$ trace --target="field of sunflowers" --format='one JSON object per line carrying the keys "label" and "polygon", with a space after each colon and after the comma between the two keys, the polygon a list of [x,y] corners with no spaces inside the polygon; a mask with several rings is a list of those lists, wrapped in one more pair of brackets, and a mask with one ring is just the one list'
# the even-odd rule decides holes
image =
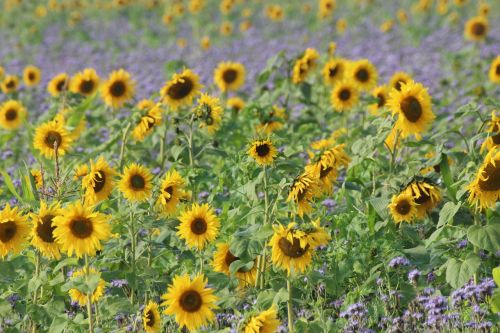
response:
{"label": "field of sunflowers", "polygon": [[0,332],[102,333],[135,332],[319,333],[324,332],[500,332],[500,1],[487,0],[0,0]]}

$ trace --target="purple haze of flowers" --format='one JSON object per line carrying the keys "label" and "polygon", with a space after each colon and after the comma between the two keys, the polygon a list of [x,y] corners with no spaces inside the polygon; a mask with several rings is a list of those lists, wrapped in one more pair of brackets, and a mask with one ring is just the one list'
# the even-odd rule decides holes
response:
{"label": "purple haze of flowers", "polygon": [[403,257],[399,256],[394,258],[389,262],[389,267],[393,268],[397,268],[401,266],[408,266],[410,265],[410,261]]}

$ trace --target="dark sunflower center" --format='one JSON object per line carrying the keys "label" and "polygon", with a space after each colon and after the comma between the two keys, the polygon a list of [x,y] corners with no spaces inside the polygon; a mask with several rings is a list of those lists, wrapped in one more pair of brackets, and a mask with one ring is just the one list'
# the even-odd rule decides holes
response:
{"label": "dark sunflower center", "polygon": [[[164,189],[165,193],[166,191],[171,197],[173,194],[174,190],[173,186],[169,186],[165,188]],[[170,198],[169,199],[170,201]]]}
{"label": "dark sunflower center", "polygon": [[6,221],[8,222],[0,223],[0,241],[4,243],[6,243],[10,241],[16,235],[17,227],[16,223],[12,221]]}
{"label": "dark sunflower center", "polygon": [[355,75],[357,79],[358,80],[362,82],[367,82],[369,79],[369,72],[364,68],[362,68],[358,70]]}
{"label": "dark sunflower center", "polygon": [[422,108],[420,103],[416,98],[412,96],[407,96],[409,97],[404,98],[401,103],[401,108],[406,118],[411,122],[417,122],[420,118],[422,114]]}
{"label": "dark sunflower center", "polygon": [[41,223],[38,223],[36,228],[36,232],[37,234],[44,242],[49,243],[53,243],[55,239],[54,240],[53,232],[55,228],[56,227],[52,225],[52,220],[54,217],[54,215],[46,215],[41,218]]}
{"label": "dark sunflower center", "polygon": [[403,215],[407,215],[410,211],[411,210],[411,206],[409,202],[407,200],[403,200],[399,202],[398,202],[396,206],[396,210],[399,214]]}
{"label": "dark sunflower center", "polygon": [[130,178],[130,182],[131,186],[135,189],[143,189],[145,186],[145,181],[143,177],[141,175],[135,174]]}
{"label": "dark sunflower center", "polygon": [[45,142],[48,147],[53,148],[55,143],[57,142],[57,147],[59,147],[61,145],[62,139],[61,135],[58,132],[54,131],[49,131],[45,137]]}
{"label": "dark sunflower center", "polygon": [[395,83],[394,88],[399,91],[400,91],[402,86],[402,85],[406,83],[404,80],[399,80]]}
{"label": "dark sunflower center", "polygon": [[378,101],[377,105],[379,108],[384,106],[386,102],[385,96],[382,94],[380,93],[377,95]]}
{"label": "dark sunflower center", "polygon": [[202,218],[195,218],[191,223],[191,230],[194,234],[199,235],[200,235],[204,234],[207,230],[207,225],[206,221]]}
{"label": "dark sunflower center", "polygon": [[79,87],[79,91],[83,94],[88,94],[92,92],[94,88],[95,84],[93,80],[83,80],[80,85]]}
{"label": "dark sunflower center", "polygon": [[500,165],[497,161],[494,166],[491,162],[485,167],[482,176],[487,179],[485,180],[480,179],[478,182],[480,189],[484,191],[496,191],[500,190]]}
{"label": "dark sunflower center", "polygon": [[333,66],[335,67],[330,67],[329,70],[329,77],[332,78],[336,76],[338,72],[338,66]]}
{"label": "dark sunflower center", "polygon": [[484,35],[486,31],[486,28],[484,24],[479,22],[474,24],[473,25],[471,29],[472,30],[472,34],[479,37]]}
{"label": "dark sunflower center", "polygon": [[304,189],[300,189],[297,194],[297,202],[302,202],[306,195],[306,190]]}
{"label": "dark sunflower center", "polygon": [[202,298],[200,294],[196,291],[192,290],[189,290],[184,292],[181,296],[179,300],[180,306],[187,312],[195,312],[199,310],[201,308],[202,304]]}
{"label": "dark sunflower center", "polygon": [[28,80],[30,81],[34,81],[36,76],[35,75],[33,72],[29,72],[31,73],[28,73]]}
{"label": "dark sunflower center", "polygon": [[149,310],[146,314],[146,325],[149,327],[153,327],[155,324],[155,319],[154,312],[151,310]]}
{"label": "dark sunflower center", "polygon": [[16,85],[14,80],[9,80],[11,81],[8,81],[6,85],[8,89],[9,88],[10,89],[15,88],[15,84]]}
{"label": "dark sunflower center", "polygon": [[500,63],[498,66],[497,64],[495,71],[496,75],[500,75]]}
{"label": "dark sunflower center", "polygon": [[105,173],[101,170],[99,170],[95,173],[94,180],[94,184],[93,189],[95,193],[97,193],[101,191],[103,189],[106,182],[106,177]]}
{"label": "dark sunflower center", "polygon": [[7,121],[12,121],[16,119],[18,115],[17,110],[13,109],[9,109],[5,114],[5,117]]}
{"label": "dark sunflower center", "polygon": [[229,251],[227,251],[225,258],[225,262],[228,267],[235,261],[240,259],[238,258],[240,257],[235,256]]}
{"label": "dark sunflower center", "polygon": [[328,174],[334,169],[331,167],[325,167],[327,168],[322,168],[320,171],[320,178],[324,178],[324,177],[328,176]]}
{"label": "dark sunflower center", "polygon": [[305,248],[301,248],[299,239],[295,238],[293,238],[293,243],[289,241],[286,237],[283,237],[279,240],[278,245],[282,252],[287,256],[293,258],[299,258],[303,256],[305,254],[309,247],[307,244]]}
{"label": "dark sunflower center", "polygon": [[348,101],[350,99],[351,95],[351,91],[348,89],[342,89],[339,93],[339,98],[343,101]]}
{"label": "dark sunflower center", "polygon": [[66,80],[59,80],[61,81],[57,82],[56,86],[56,90],[59,92],[63,91],[64,89],[65,91],[66,85]]}
{"label": "dark sunflower center", "polygon": [[[426,194],[422,191],[421,190],[421,195],[417,198],[415,198],[415,203],[422,205],[429,201],[432,198],[427,194]],[[413,194],[414,196],[416,195],[414,194]]]}
{"label": "dark sunflower center", "polygon": [[236,70],[232,69],[227,69],[229,70],[224,71],[223,75],[222,75],[224,82],[229,84],[233,82],[237,79],[238,74]]}
{"label": "dark sunflower center", "polygon": [[89,219],[82,217],[78,217],[74,219],[73,219],[70,224],[70,228],[73,235],[74,236],[78,238],[83,239],[87,238],[91,235],[93,231],[93,227],[92,223]]}
{"label": "dark sunflower center", "polygon": [[497,135],[492,136],[492,141],[493,141],[495,145],[499,145],[500,143],[500,134],[495,134]]}
{"label": "dark sunflower center", "polygon": [[168,96],[175,100],[180,100],[188,96],[192,91],[194,86],[192,81],[188,78],[184,76],[181,80],[174,84],[169,88],[167,92]]}
{"label": "dark sunflower center", "polygon": [[256,151],[259,157],[264,157],[268,155],[270,151],[270,148],[268,144],[261,144],[256,147]]}
{"label": "dark sunflower center", "polygon": [[120,81],[115,81],[117,82],[112,83],[109,90],[111,95],[114,97],[121,97],[125,94],[126,90],[126,86],[124,82]]}

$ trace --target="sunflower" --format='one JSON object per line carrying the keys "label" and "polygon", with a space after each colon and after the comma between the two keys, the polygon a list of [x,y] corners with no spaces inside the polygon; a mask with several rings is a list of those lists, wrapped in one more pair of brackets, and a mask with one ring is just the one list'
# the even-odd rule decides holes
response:
{"label": "sunflower", "polygon": [[30,87],[35,86],[40,82],[41,78],[41,71],[38,67],[29,65],[25,69],[24,67],[23,75],[23,79],[26,86]]}
{"label": "sunflower", "polygon": [[18,89],[19,85],[19,80],[17,76],[11,75],[6,75],[3,80],[0,86],[4,94],[5,93],[6,94],[15,92]]}
{"label": "sunflower", "polygon": [[[213,267],[214,271],[223,273],[230,277],[230,265],[235,261],[241,259],[230,252],[230,248],[229,244],[225,243],[218,243],[216,251],[213,258]],[[250,269],[243,267],[239,269],[234,273],[239,282],[240,286],[244,286],[253,285],[255,282],[257,269],[255,261],[254,264]]]}
{"label": "sunflower", "polygon": [[219,231],[220,223],[212,208],[207,204],[199,205],[195,203],[192,205],[191,209],[186,209],[178,218],[180,222],[177,233],[181,239],[184,239],[190,248],[194,248],[203,249],[207,243],[213,241],[216,237]]}
{"label": "sunflower", "polygon": [[407,12],[403,9],[399,9],[397,12],[397,15],[396,15],[399,22],[403,24],[408,22],[408,16]]}
{"label": "sunflower", "polygon": [[256,140],[251,143],[247,153],[253,158],[254,158],[258,165],[264,166],[272,164],[277,155],[278,151],[270,140]]}
{"label": "sunflower", "polygon": [[488,153],[479,169],[475,178],[467,187],[469,194],[468,201],[475,205],[476,209],[482,209],[493,208],[498,200],[500,199],[500,149],[497,147],[493,147]]}
{"label": "sunflower", "polygon": [[420,140],[421,136],[420,134],[425,131],[435,118],[435,116],[431,108],[431,99],[426,89],[422,84],[411,81],[407,84],[403,84],[400,91],[393,89],[390,93],[387,104],[393,115],[399,115],[395,125],[396,129],[401,131],[401,137],[405,138],[410,135],[414,135],[417,140]]}
{"label": "sunflower", "polygon": [[199,82],[199,76],[197,75],[189,69],[185,69],[182,73],[178,73],[174,74],[171,80],[167,82],[161,90],[161,93],[164,103],[174,110],[182,106],[187,106],[191,105],[194,97],[200,93],[202,86]]}
{"label": "sunflower", "polygon": [[403,84],[406,84],[414,80],[412,78],[408,73],[404,72],[395,72],[391,77],[389,83],[389,87],[397,90],[400,91]]}
{"label": "sunflower", "polygon": [[333,190],[333,184],[336,180],[337,176],[337,172],[340,167],[347,167],[350,161],[350,157],[345,153],[344,149],[345,145],[341,144],[322,152],[318,157],[311,158],[314,162],[306,166],[305,170],[308,173],[315,176],[318,180],[318,184],[322,191],[327,194],[331,194]]}
{"label": "sunflower", "polygon": [[491,8],[489,4],[484,2],[482,3],[480,3],[477,10],[478,14],[478,15],[487,16],[489,15]]}
{"label": "sunflower", "polygon": [[160,211],[168,215],[174,214],[181,199],[186,196],[185,190],[184,192],[185,181],[179,173],[175,170],[170,170],[165,176],[161,186],[160,194],[157,200],[156,204]]}
{"label": "sunflower", "polygon": [[330,16],[334,10],[336,6],[336,0],[319,0],[318,6],[319,6],[318,14],[319,18],[323,19]]}
{"label": "sunflower", "polygon": [[286,117],[286,113],[285,109],[277,106],[273,105],[271,109],[268,113],[259,113],[259,117],[260,123],[256,127],[256,132],[269,136],[274,132],[281,129],[284,125],[284,121]]}
{"label": "sunflower", "polygon": [[349,110],[356,105],[359,99],[359,93],[354,84],[348,81],[343,81],[335,85],[331,93],[330,100],[331,104],[335,111],[340,112]]}
{"label": "sunflower", "polygon": [[439,188],[435,185],[427,181],[419,181],[417,180],[412,182],[407,186],[403,192],[411,195],[414,201],[417,205],[417,209],[416,218],[421,219],[436,206],[441,200],[441,192]]}
{"label": "sunflower", "polygon": [[158,308],[158,304],[150,300],[149,302],[143,311],[143,327],[147,333],[155,333],[160,331],[161,327],[161,321],[160,314]]}
{"label": "sunflower", "polygon": [[342,35],[345,31],[347,28],[347,22],[344,18],[340,18],[337,22],[336,25],[336,29],[338,34]]}
{"label": "sunflower", "polygon": [[215,320],[215,316],[212,310],[218,307],[214,304],[218,299],[213,293],[213,289],[207,287],[207,282],[203,275],[199,275],[192,280],[187,274],[182,276],[175,276],[171,285],[169,285],[167,292],[161,297],[164,301],[161,305],[167,307],[162,313],[169,315],[175,315],[175,319],[181,328],[185,327],[190,331],[194,331],[201,326],[211,323]]}
{"label": "sunflower", "polygon": [[210,37],[206,36],[203,36],[200,41],[200,46],[202,50],[208,50],[210,48],[211,44],[211,42]]}
{"label": "sunflower", "polygon": [[411,193],[406,193],[404,192],[393,196],[391,202],[388,207],[389,207],[391,215],[396,223],[405,222],[410,222],[416,218],[418,210],[417,208],[418,206],[415,202],[413,197]]}
{"label": "sunflower", "polygon": [[70,112],[71,114],[71,110],[67,108],[65,108],[59,112],[54,118],[54,121],[61,124],[63,127],[67,128],[71,131],[69,136],[72,141],[74,141],[78,139],[85,130],[87,124],[85,115],[82,115],[81,119],[77,125],[73,127],[67,126],[66,118],[71,117]]}
{"label": "sunflower", "polygon": [[115,170],[111,167],[102,156],[95,163],[91,159],[90,164],[90,171],[82,178],[82,187],[85,191],[85,202],[90,205],[95,204],[108,198],[113,190],[114,184],[113,178],[116,174]]}
{"label": "sunflower", "polygon": [[101,95],[105,103],[109,106],[114,108],[118,108],[128,101],[132,99],[135,93],[135,87],[136,83],[132,79],[130,74],[123,69],[118,70],[113,72],[109,75],[108,80],[103,83],[101,89]]}
{"label": "sunflower", "polygon": [[118,186],[120,190],[124,196],[127,200],[132,201],[141,202],[147,200],[151,196],[152,188],[152,176],[149,170],[143,166],[135,163],[133,163],[126,167],[124,171]]}
{"label": "sunflower", "polygon": [[81,165],[77,165],[74,170],[74,174],[73,179],[76,181],[86,176],[89,172],[89,168],[87,164],[79,164]]}
{"label": "sunflower", "polygon": [[377,70],[373,64],[366,59],[351,62],[350,66],[350,82],[353,82],[357,90],[369,90],[373,88],[376,84],[378,76]]}
{"label": "sunflower", "polygon": [[[72,301],[77,303],[81,306],[86,306],[88,299],[87,294],[82,292],[75,288],[73,288],[68,291]],[[94,291],[91,296],[91,302],[94,303],[98,301],[104,294],[105,288],[105,281],[101,278],[99,278],[99,281]],[[79,277],[87,275],[87,269],[83,268],[73,272],[71,279],[75,279]],[[100,277],[101,275],[95,268],[91,267],[88,270],[88,275],[96,275]]]}
{"label": "sunflower", "polygon": [[312,261],[313,249],[307,241],[308,239],[307,234],[303,231],[295,228],[295,223],[291,223],[286,227],[281,225],[277,226],[273,226],[274,232],[269,244],[272,248],[272,262],[277,267],[286,270],[289,275],[293,272],[304,273]]}
{"label": "sunflower", "polygon": [[220,62],[214,71],[214,82],[222,92],[231,91],[236,91],[243,85],[245,80],[246,70],[243,64],[235,62]]}
{"label": "sunflower", "polygon": [[82,71],[75,74],[72,78],[70,84],[70,91],[74,93],[80,94],[86,97],[92,96],[98,89],[99,85],[99,81],[100,79],[95,70],[91,68],[87,68]]}
{"label": "sunflower", "polygon": [[500,55],[498,55],[492,62],[489,71],[489,78],[490,82],[498,84],[500,83]]}
{"label": "sunflower", "polygon": [[300,59],[296,60],[293,67],[292,74],[292,81],[294,84],[298,84],[305,81],[306,77],[307,77],[308,71],[307,63],[304,59],[300,58]]}
{"label": "sunflower", "polygon": [[63,155],[69,150],[72,140],[68,131],[64,128],[62,124],[55,121],[49,121],[38,126],[35,131],[34,138],[34,147],[39,150],[44,157],[51,159],[55,157],[54,147],[57,146],[57,152],[59,156]]}
{"label": "sunflower", "polygon": [[344,75],[345,70],[346,72],[346,63],[345,59],[339,58],[335,59],[330,59],[324,66],[322,70],[323,78],[325,84],[329,85],[333,85],[343,80]]}
{"label": "sunflower", "polygon": [[312,221],[310,226],[306,226],[307,242],[312,248],[314,248],[322,246],[326,246],[331,239],[330,235],[320,224],[320,220],[319,218],[313,221]]}
{"label": "sunflower", "polygon": [[491,121],[489,122],[489,126],[487,130],[488,133],[490,133],[490,136],[485,140],[481,146],[480,152],[487,151],[488,151],[500,144],[500,117],[496,115],[495,111],[493,111],[491,115]]}
{"label": "sunflower", "polygon": [[29,234],[29,227],[27,223],[27,218],[20,213],[17,207],[13,208],[12,209],[8,202],[4,209],[0,211],[0,255],[3,259],[9,252],[16,254],[20,252],[24,246],[26,239]]}
{"label": "sunflower", "polygon": [[41,201],[38,214],[32,214],[31,217],[33,224],[31,232],[31,242],[46,258],[59,260],[61,256],[59,246],[55,239],[54,234],[55,225],[53,222],[54,217],[61,215],[61,209],[59,203],[56,202],[49,206],[43,201]]}
{"label": "sunflower", "polygon": [[83,206],[79,201],[68,205],[65,209],[61,209],[61,213],[52,220],[56,227],[53,233],[56,240],[60,245],[62,251],[67,252],[67,255],[70,256],[75,253],[78,258],[84,255],[95,255],[96,251],[102,248],[101,242],[110,238],[111,234],[108,222],[109,216],[98,212],[94,212],[92,207],[87,205]]}
{"label": "sunflower", "polygon": [[219,30],[221,34],[221,35],[226,36],[230,35],[233,31],[234,30],[233,25],[230,21],[224,21],[220,26]]}
{"label": "sunflower", "polygon": [[30,173],[34,180],[36,188],[38,189],[42,188],[42,187],[44,183],[44,179],[43,179],[41,171],[37,169],[32,169],[30,172]]}
{"label": "sunflower", "polygon": [[293,183],[290,188],[289,194],[287,200],[288,202],[293,201],[297,206],[299,216],[303,216],[304,214],[308,214],[312,209],[310,202],[319,193],[319,188],[317,179],[314,175],[307,171],[306,171],[295,179]]}
{"label": "sunflower", "polygon": [[5,70],[1,65],[0,68],[0,79],[4,76]]}
{"label": "sunflower", "polygon": [[198,99],[198,104],[194,111],[197,119],[201,121],[200,128],[205,128],[209,134],[213,134],[219,129],[222,119],[223,109],[218,98],[209,96],[208,94],[202,94]]}
{"label": "sunflower", "polygon": [[48,92],[54,97],[58,96],[69,88],[70,84],[70,79],[67,73],[60,73],[50,80],[47,87]]}
{"label": "sunflower", "polygon": [[232,110],[236,112],[236,113],[242,110],[245,106],[245,102],[242,98],[238,97],[232,97],[227,100],[226,105],[227,108]]}
{"label": "sunflower", "polygon": [[144,141],[145,137],[152,133],[154,128],[161,124],[162,118],[162,110],[159,106],[154,104],[152,105],[144,116],[142,116],[139,122],[133,130],[132,135],[136,141]]}
{"label": "sunflower", "polygon": [[488,33],[489,28],[488,19],[484,16],[477,16],[472,18],[467,21],[464,30],[464,35],[466,39],[473,41],[481,41],[485,39]]}
{"label": "sunflower", "polygon": [[369,105],[368,108],[370,114],[374,115],[378,115],[381,109],[385,107],[387,102],[389,98],[389,89],[385,86],[379,86],[375,88],[374,88],[371,94],[375,99],[376,97],[377,102]]}
{"label": "sunflower", "polygon": [[251,317],[244,328],[243,333],[273,333],[277,332],[279,327],[281,323],[278,318],[277,308],[274,303],[270,308],[262,312],[255,316]]}
{"label": "sunflower", "polygon": [[27,112],[25,108],[20,101],[13,100],[9,100],[5,102],[0,106],[0,127],[10,130],[14,130],[20,127],[27,116]]}

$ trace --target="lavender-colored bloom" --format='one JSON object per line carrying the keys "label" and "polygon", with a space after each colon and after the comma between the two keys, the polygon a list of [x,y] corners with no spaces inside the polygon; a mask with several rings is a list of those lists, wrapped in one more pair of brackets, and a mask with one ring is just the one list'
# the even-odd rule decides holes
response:
{"label": "lavender-colored bloom", "polygon": [[394,258],[389,262],[389,267],[393,268],[397,268],[401,266],[406,266],[410,265],[410,264],[409,260],[403,257],[399,256]]}
{"label": "lavender-colored bloom", "polygon": [[428,273],[427,276],[427,282],[430,283],[434,281],[435,281],[436,277],[434,272],[432,271]]}
{"label": "lavender-colored bloom", "polygon": [[408,274],[408,280],[413,283],[416,283],[421,274],[421,272],[419,270],[415,269],[413,270],[411,270]]}
{"label": "lavender-colored bloom", "polygon": [[459,243],[458,241],[457,248],[461,249],[465,248],[468,244],[468,240],[466,239],[461,240]]}
{"label": "lavender-colored bloom", "polygon": [[210,193],[206,191],[203,191],[198,194],[198,198],[201,200],[207,198],[210,194]]}
{"label": "lavender-colored bloom", "polygon": [[127,285],[128,285],[128,281],[124,279],[113,279],[115,280],[111,280],[111,285],[114,287],[121,288]]}
{"label": "lavender-colored bloom", "polygon": [[9,295],[6,299],[11,305],[13,308],[16,305],[17,301],[21,299],[21,297],[16,293]]}

